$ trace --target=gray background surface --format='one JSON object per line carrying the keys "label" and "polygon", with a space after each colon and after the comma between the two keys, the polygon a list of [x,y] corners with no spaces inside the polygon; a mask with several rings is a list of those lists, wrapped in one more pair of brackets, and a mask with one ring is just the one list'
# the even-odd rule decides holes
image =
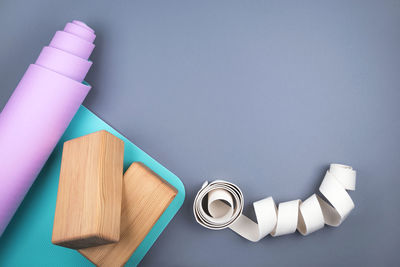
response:
{"label": "gray background surface", "polygon": [[[187,197],[183,207],[142,261],[142,266],[375,266],[380,265],[391,266],[399,264],[400,231],[399,227],[400,101],[400,1],[199,1],[60,1],[48,0],[32,1],[0,0],[0,108],[2,108],[29,64],[34,62],[42,46],[47,44],[56,30],[62,29],[67,21],[80,18],[97,31],[96,48],[92,58],[94,65],[86,80],[94,86],[85,102],[86,106],[181,178],[186,187]],[[306,198],[317,188],[330,161],[350,164],[358,170],[357,190],[351,194],[357,207],[339,228],[328,227],[307,237],[297,234],[276,238],[267,238],[257,243],[248,242],[229,230],[214,232],[198,226],[192,215],[192,202],[195,194],[205,179],[225,178],[239,185],[245,194],[246,212],[253,218],[251,202],[271,195],[278,201]]]}

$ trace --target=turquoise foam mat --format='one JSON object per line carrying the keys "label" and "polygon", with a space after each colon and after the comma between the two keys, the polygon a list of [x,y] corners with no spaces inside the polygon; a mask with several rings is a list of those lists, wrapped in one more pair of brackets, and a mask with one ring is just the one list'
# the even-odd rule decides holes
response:
{"label": "turquoise foam mat", "polygon": [[179,178],[107,124],[82,105],[77,113],[33,185],[0,240],[0,266],[5,267],[36,266],[46,267],[63,266],[94,266],[87,259],[74,250],[53,245],[51,239],[57,193],[62,151],[62,145],[65,141],[100,130],[106,130],[125,141],[124,162],[124,171],[128,168],[133,161],[141,161],[176,188],[178,192],[174,199],[133,254],[125,266],[136,266],[142,259],[161,233],[183,204],[185,193],[184,185]]}

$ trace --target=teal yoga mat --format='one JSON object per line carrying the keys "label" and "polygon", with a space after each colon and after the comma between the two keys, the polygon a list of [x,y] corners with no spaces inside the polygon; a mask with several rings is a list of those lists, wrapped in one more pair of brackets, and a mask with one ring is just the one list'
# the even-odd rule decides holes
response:
{"label": "teal yoga mat", "polygon": [[0,267],[33,266],[50,267],[59,266],[93,266],[87,259],[74,250],[53,245],[51,239],[56,201],[63,143],[68,140],[100,130],[106,130],[120,138],[125,142],[124,161],[124,170],[126,170],[132,162],[137,161],[142,162],[167,181],[178,190],[177,195],[153,227],[127,263],[126,266],[135,266],[139,263],[155,241],[183,204],[185,193],[185,189],[180,179],[99,118],[85,107],[81,106],[74,118],[27,195],[0,240]]}

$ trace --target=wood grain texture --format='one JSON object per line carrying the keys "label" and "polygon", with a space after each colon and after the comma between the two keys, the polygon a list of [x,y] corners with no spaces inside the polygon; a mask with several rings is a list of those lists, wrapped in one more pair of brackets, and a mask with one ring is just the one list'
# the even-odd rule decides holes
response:
{"label": "wood grain texture", "polygon": [[104,130],[64,142],[62,160],[54,222],[52,240],[53,244],[76,249],[112,243],[119,241],[122,195],[123,166],[124,146],[123,141]]}
{"label": "wood grain texture", "polygon": [[97,266],[123,266],[129,259],[139,245],[149,232],[158,219],[169,205],[177,194],[177,190],[143,164],[135,161],[124,174],[123,191],[120,240],[118,243],[83,249],[78,251]]}

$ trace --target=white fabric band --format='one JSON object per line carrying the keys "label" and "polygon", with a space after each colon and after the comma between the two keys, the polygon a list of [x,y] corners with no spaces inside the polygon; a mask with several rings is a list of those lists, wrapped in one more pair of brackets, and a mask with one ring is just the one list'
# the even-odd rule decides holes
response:
{"label": "white fabric band", "polygon": [[213,230],[220,230],[228,227],[243,237],[255,243],[270,233],[273,237],[293,233],[297,230],[303,235],[307,235],[324,227],[324,224],[335,226],[339,226],[355,206],[346,190],[355,190],[356,178],[356,171],[349,166],[338,164],[331,164],[319,188],[320,193],[328,201],[326,201],[316,194],[312,195],[303,202],[300,199],[281,203],[277,208],[272,197],[253,202],[257,223],[242,214],[244,204],[243,195],[240,189],[234,184],[221,180],[217,180],[210,183],[205,182],[195,198],[193,208],[195,218],[200,225]]}

